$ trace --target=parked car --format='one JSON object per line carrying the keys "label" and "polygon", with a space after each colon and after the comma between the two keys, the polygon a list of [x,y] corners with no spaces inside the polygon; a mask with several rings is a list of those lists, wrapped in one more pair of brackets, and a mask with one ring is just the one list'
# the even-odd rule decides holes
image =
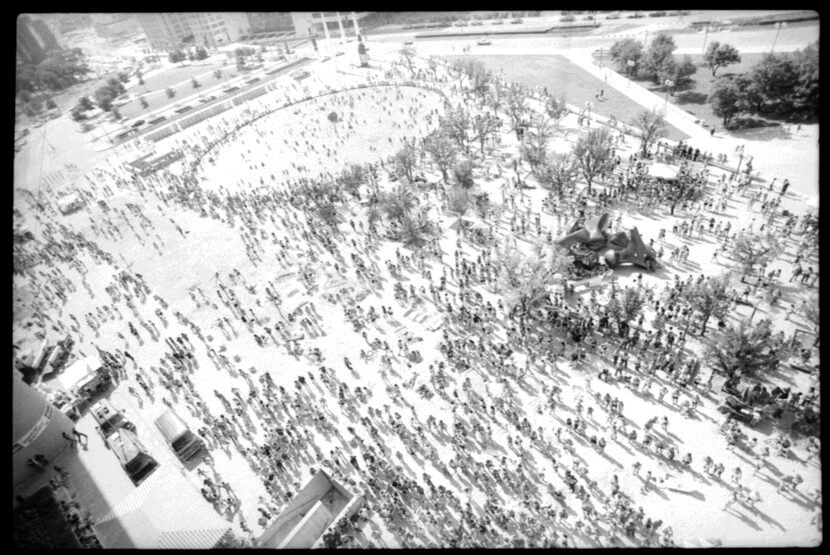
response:
{"label": "parked car", "polygon": [[411,39],[409,39],[405,41],[402,43],[405,45],[410,45],[414,44],[414,41]]}
{"label": "parked car", "polygon": [[298,81],[306,78],[310,76],[309,72],[305,70],[298,70],[292,73],[293,78]]}
{"label": "parked car", "polygon": [[184,422],[174,413],[172,409],[169,409],[157,418],[155,422],[167,442],[180,460],[186,461],[194,457],[204,446],[203,442],[199,437],[192,433]]}
{"label": "parked car", "polygon": [[146,123],[145,120],[136,120],[130,127],[137,128]]}
{"label": "parked car", "polygon": [[622,16],[618,13],[612,13],[607,16],[606,19],[613,20],[620,19],[621,17]]}
{"label": "parked car", "polygon": [[121,427],[105,441],[105,445],[114,453],[134,485],[138,485],[156,470],[159,464],[147,451],[134,432]]}
{"label": "parked car", "polygon": [[492,44],[490,40],[486,39],[482,39],[477,42],[478,45],[490,45]]}
{"label": "parked car", "polygon": [[105,440],[115,433],[118,429],[123,428],[135,432],[135,425],[124,417],[123,413],[115,408],[106,400],[102,400],[91,406],[90,410],[102,435]]}

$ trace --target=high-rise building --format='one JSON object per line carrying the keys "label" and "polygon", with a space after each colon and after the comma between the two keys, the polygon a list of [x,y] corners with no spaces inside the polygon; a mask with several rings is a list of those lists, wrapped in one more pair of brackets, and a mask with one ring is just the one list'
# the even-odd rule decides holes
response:
{"label": "high-rise building", "polygon": [[141,30],[137,20],[131,13],[111,13],[109,14],[92,14],[92,19],[94,23],[94,28],[97,35],[104,38],[123,37],[133,35]]}
{"label": "high-rise building", "polygon": [[250,28],[249,18],[242,12],[190,12],[186,13],[145,13],[135,14],[147,37],[150,44],[154,49],[168,51],[189,45],[200,45],[210,47],[215,47],[235,42],[239,37],[248,33]]}
{"label": "high-rise building", "polygon": [[93,25],[93,18],[88,14],[83,14],[76,13],[72,14],[57,14],[57,27],[60,33],[66,34],[88,28]]}
{"label": "high-rise building", "polygon": [[339,12],[339,19],[337,12],[291,12],[291,16],[294,24],[294,30],[298,36],[306,37],[310,35],[315,35],[320,36],[324,35],[324,24],[328,29],[329,34],[339,37],[340,29],[341,24],[346,35],[354,36],[354,21],[358,22],[373,12]]}
{"label": "high-rise building", "polygon": [[251,34],[274,32],[286,32],[294,30],[294,23],[291,14],[287,12],[250,12],[246,13],[249,23]]}
{"label": "high-rise building", "polygon": [[24,62],[34,64],[40,63],[48,56],[50,52],[60,51],[61,47],[55,36],[44,21],[40,20],[36,20],[26,15],[20,15],[17,21],[17,53],[20,59]]}

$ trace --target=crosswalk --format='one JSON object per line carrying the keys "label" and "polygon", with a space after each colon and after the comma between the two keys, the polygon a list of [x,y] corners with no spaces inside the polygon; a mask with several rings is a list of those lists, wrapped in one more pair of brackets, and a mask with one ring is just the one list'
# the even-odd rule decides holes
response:
{"label": "crosswalk", "polygon": [[55,186],[77,177],[79,173],[79,168],[73,163],[71,163],[58,170],[51,172],[42,178],[41,183],[50,187]]}

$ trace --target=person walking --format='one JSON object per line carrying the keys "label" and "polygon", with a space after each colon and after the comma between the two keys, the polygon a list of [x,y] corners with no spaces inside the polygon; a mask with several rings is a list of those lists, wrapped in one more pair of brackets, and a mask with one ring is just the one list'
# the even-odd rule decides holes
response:
{"label": "person walking", "polygon": [[72,433],[75,437],[79,444],[87,448],[88,438],[87,434],[80,432],[75,428],[73,428]]}
{"label": "person walking", "polygon": [[724,511],[731,507],[734,503],[738,502],[739,498],[739,490],[735,488],[731,493],[728,500],[722,508]]}

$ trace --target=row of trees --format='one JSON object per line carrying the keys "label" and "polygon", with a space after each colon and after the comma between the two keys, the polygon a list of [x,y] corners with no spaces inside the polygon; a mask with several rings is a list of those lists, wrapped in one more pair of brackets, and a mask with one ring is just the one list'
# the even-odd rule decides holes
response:
{"label": "row of trees", "polygon": [[186,51],[179,50],[171,51],[168,56],[171,63],[178,63],[187,59],[190,61],[205,60],[208,56],[208,52],[203,46],[197,46]]}
{"label": "row of trees", "polygon": [[38,64],[18,64],[16,71],[16,95],[25,90],[31,93],[38,91],[58,91],[63,90],[83,81],[86,77],[92,71],[86,63],[79,48],[75,48],[56,56],[50,56]]}
{"label": "row of trees", "polygon": [[813,44],[804,49],[793,53],[775,54],[767,54],[745,74],[721,77],[714,85],[708,97],[715,113],[722,118],[725,126],[729,126],[735,116],[743,113],[781,116],[787,118],[814,117],[819,111],[819,65],[817,44]]}
{"label": "row of trees", "polygon": [[678,61],[673,54],[677,47],[672,37],[666,34],[657,34],[646,49],[641,41],[630,38],[620,40],[614,43],[610,50],[610,57],[617,64],[619,71],[633,78],[650,80],[655,84],[661,84],[668,80],[674,81],[674,88],[684,88],[692,84],[691,76],[698,70],[690,56],[686,55]]}

